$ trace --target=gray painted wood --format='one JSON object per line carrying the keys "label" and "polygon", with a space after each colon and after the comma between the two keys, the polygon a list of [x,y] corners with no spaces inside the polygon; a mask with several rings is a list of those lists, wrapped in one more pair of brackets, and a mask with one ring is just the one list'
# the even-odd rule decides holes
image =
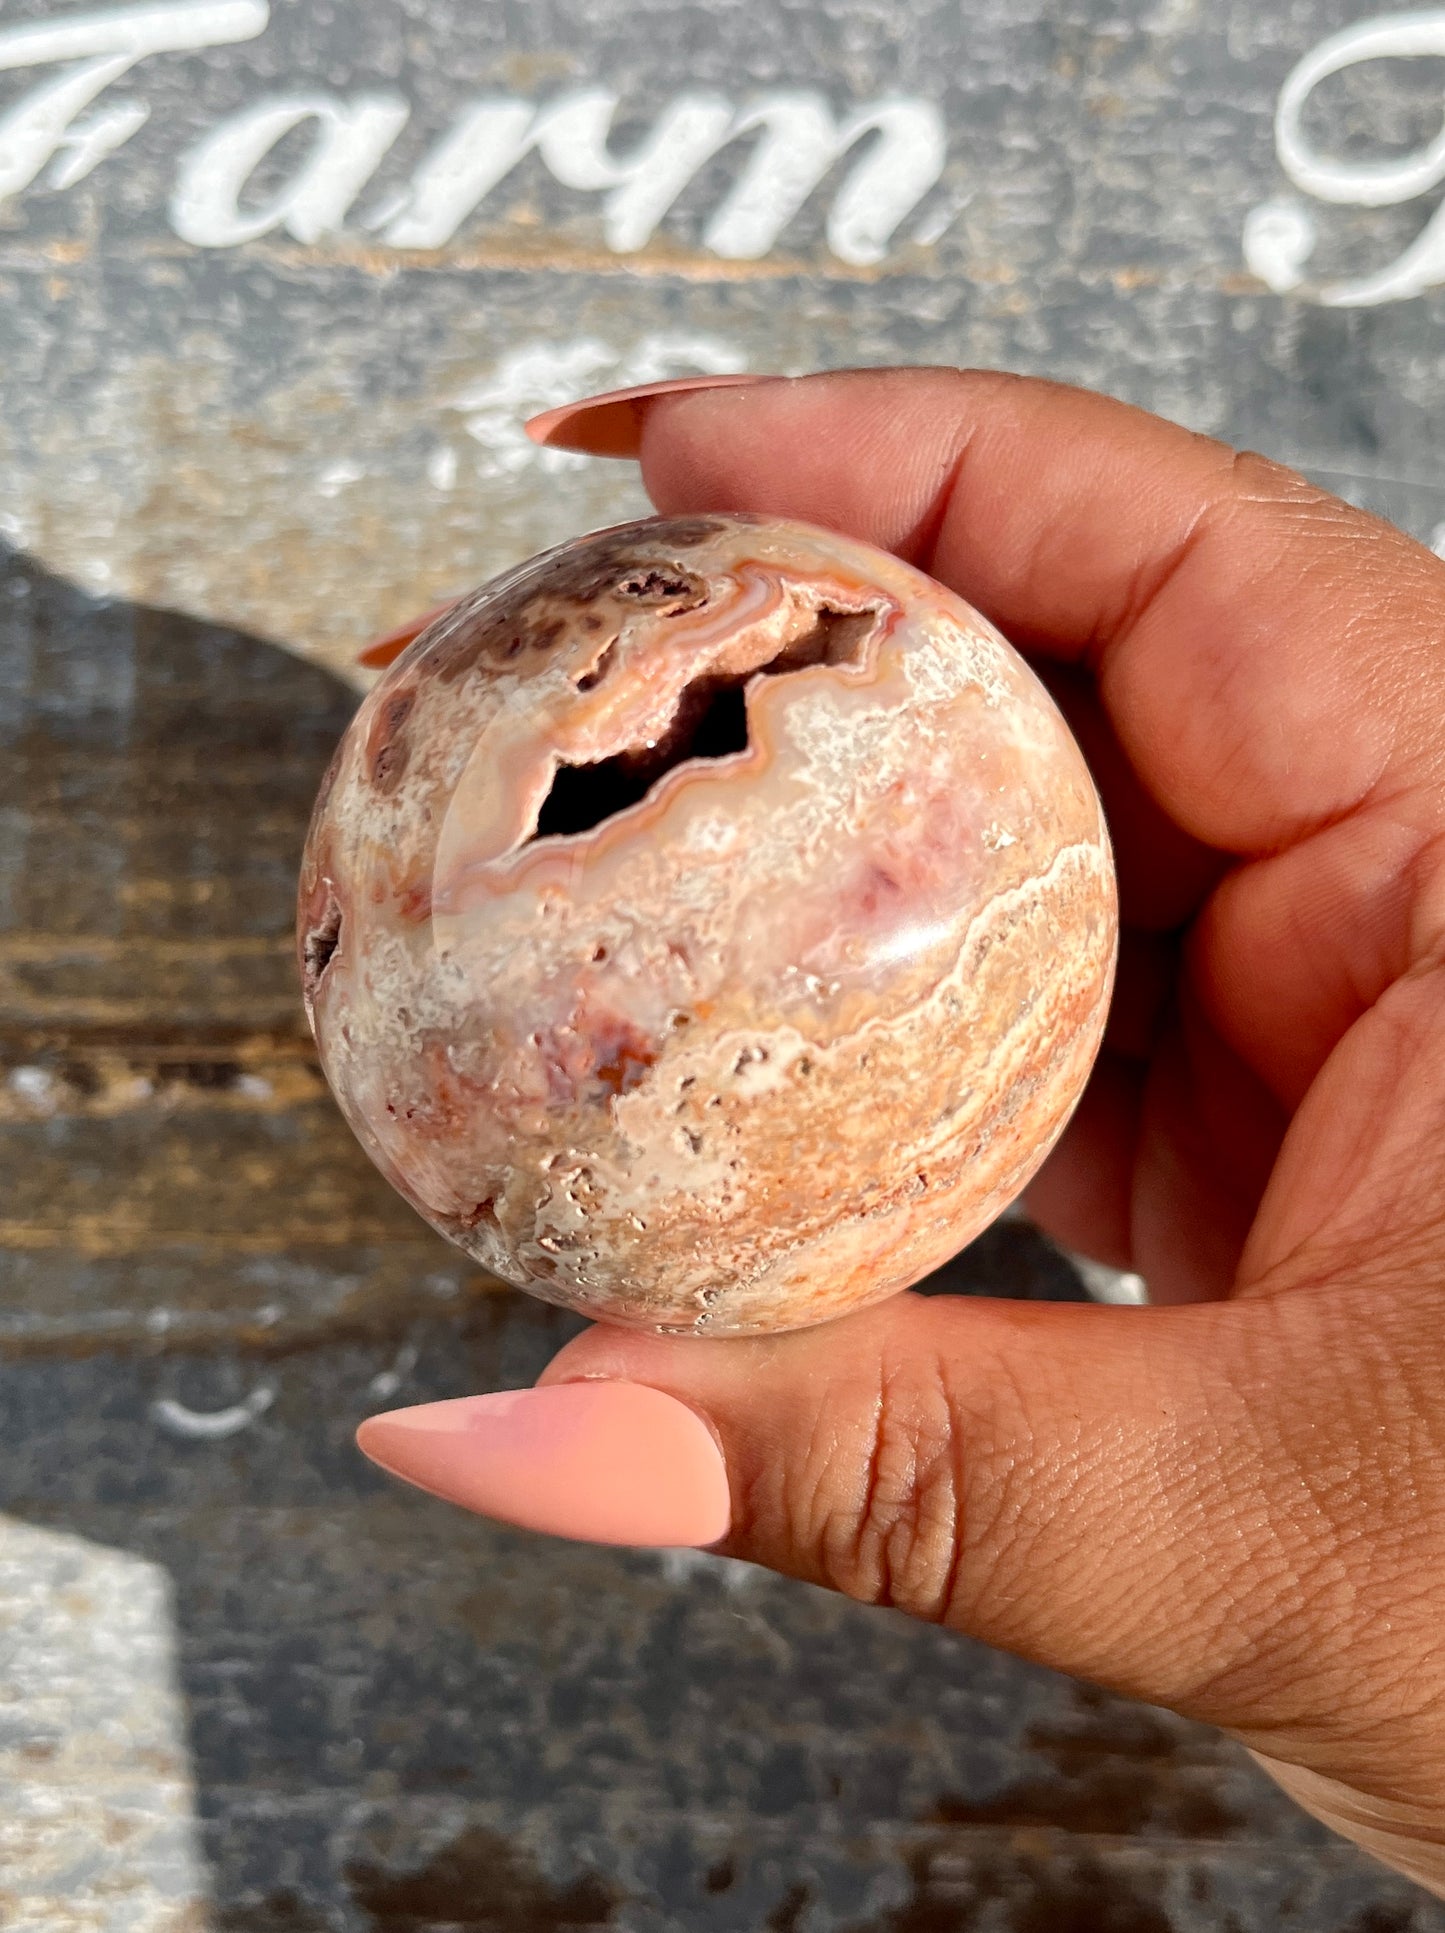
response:
{"label": "gray painted wood", "polygon": [[[1324,198],[1275,151],[1274,108],[1294,64],[1356,17],[1350,5],[861,0],[681,7],[650,0],[195,1],[147,55],[77,112],[76,135],[0,206],[0,1489],[0,1921],[55,1932],[420,1933],[423,1928],[781,1929],[781,1933],[1437,1933],[1445,1911],[1307,1823],[1219,1738],[971,1646],[717,1560],[581,1551],[500,1531],[390,1489],[349,1447],[368,1408],[527,1380],[568,1331],[567,1321],[482,1282],[387,1193],[334,1116],[303,1033],[289,948],[291,884],[310,797],[353,699],[340,681],[358,641],[542,545],[642,507],[630,473],[530,451],[518,415],[596,384],[697,367],[779,369],[905,360],[1004,364],[1095,384],[1294,462],[1428,540],[1443,521],[1440,293],[1339,302],[1426,231],[1438,196],[1428,183],[1388,206]],[[766,109],[785,140],[895,96],[916,142],[935,126],[942,159],[873,260],[858,146],[786,222],[766,196],[751,256],[738,243],[750,133],[697,167],[645,242],[624,248],[628,156],[679,111]],[[1439,127],[1438,64],[1387,58],[1347,66],[1309,95],[1300,139],[1346,165],[1420,151]],[[443,133],[484,98],[521,117],[571,104],[572,133],[517,161],[443,245],[414,245],[427,200],[399,201]],[[7,0],[0,12],[0,171],[23,172],[16,117],[61,68],[14,65],[20,28],[79,20],[70,55],[131,32],[118,11]],[[281,98],[321,111],[266,158],[233,210],[280,210],[251,241],[225,238],[218,183],[215,141]],[[975,1244],[940,1287],[1076,1297],[1078,1278],[1016,1223]],[[347,206],[324,168],[304,200],[307,140],[396,135]],[[591,88],[617,96],[611,164],[574,118]]]}

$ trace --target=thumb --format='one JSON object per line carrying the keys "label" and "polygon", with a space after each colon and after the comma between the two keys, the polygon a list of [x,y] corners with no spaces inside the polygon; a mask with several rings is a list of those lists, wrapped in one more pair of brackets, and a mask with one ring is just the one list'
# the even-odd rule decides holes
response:
{"label": "thumb", "polygon": [[1267,1624],[1270,1607],[1240,1602],[1254,1588],[1239,1519],[1259,1511],[1260,1426],[1245,1402],[1260,1334],[1301,1318],[1268,1303],[1130,1310],[907,1296],[819,1328],[771,1338],[701,1342],[594,1327],[564,1349],[542,1378],[547,1385],[593,1379],[646,1385],[671,1395],[707,1420],[723,1450],[731,1499],[732,1527],[719,1549],[875,1604],[895,1606],[1063,1670],[1202,1715],[1208,1691],[1237,1665],[1250,1624]]}
{"label": "thumb", "polygon": [[1223,1727],[1251,1747],[1291,1794],[1336,1829],[1443,1894],[1439,1713],[1445,1706],[1437,1588],[1445,1553],[1445,1470],[1429,1451],[1438,1418],[1438,1360],[1427,1293],[1355,1281],[1300,1292],[1144,1310],[906,1296],[812,1330],[745,1340],[670,1338],[595,1327],[562,1350],[536,1390],[433,1404],[363,1425],[362,1444],[388,1468],[452,1500],[537,1529],[620,1542],[696,1542],[959,1630],[1033,1660]]}
{"label": "thumb", "polygon": [[[1437,1453],[1439,1368],[1431,1290],[1355,1279],[1222,1303],[1132,1309],[905,1296],[817,1328],[769,1338],[695,1340],[594,1327],[561,1351],[535,1390],[431,1404],[363,1424],[361,1445],[389,1470],[456,1502],[531,1528],[614,1542],[696,1543],[946,1625],[1022,1656],[1226,1728],[1254,1749],[1305,1805],[1386,1858],[1442,1890],[1439,1718],[1445,1699],[1436,1581],[1445,1562],[1445,1466]],[[1374,1806],[1370,1838],[1345,1797]]]}
{"label": "thumb", "polygon": [[1134,1309],[905,1296],[816,1329],[765,1339],[696,1341],[593,1328],[563,1350],[542,1379],[549,1384],[596,1378],[663,1391],[711,1424],[726,1461],[733,1521],[721,1551],[940,1623],[1049,1666],[1223,1727],[1268,1756],[1432,1813],[1438,1798],[1438,1717],[1445,1690],[1433,1585],[1442,1558],[1441,1487],[1419,1455],[1439,1371],[1418,1296],[1357,1281],[1315,1291],[1208,1304]]}

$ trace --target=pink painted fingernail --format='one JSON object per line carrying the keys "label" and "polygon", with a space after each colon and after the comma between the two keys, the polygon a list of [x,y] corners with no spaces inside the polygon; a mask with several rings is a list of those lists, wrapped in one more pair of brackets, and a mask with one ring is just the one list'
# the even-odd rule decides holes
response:
{"label": "pink painted fingernail", "polygon": [[525,423],[526,434],[541,446],[590,455],[635,459],[639,453],[644,404],[660,396],[779,380],[771,376],[742,373],[683,377],[615,390],[579,400],[536,415]]}
{"label": "pink painted fingernail", "polygon": [[707,1425],[691,1408],[653,1387],[622,1382],[581,1381],[430,1403],[368,1418],[358,1429],[357,1444],[368,1457],[395,1476],[461,1507],[519,1527],[580,1541],[637,1546],[704,1546],[720,1540],[730,1525],[729,1489],[722,1455]]}
{"label": "pink painted fingernail", "polygon": [[411,642],[436,619],[452,608],[457,599],[452,599],[431,609],[372,642],[358,654],[357,663],[366,668],[384,668],[392,663]]}

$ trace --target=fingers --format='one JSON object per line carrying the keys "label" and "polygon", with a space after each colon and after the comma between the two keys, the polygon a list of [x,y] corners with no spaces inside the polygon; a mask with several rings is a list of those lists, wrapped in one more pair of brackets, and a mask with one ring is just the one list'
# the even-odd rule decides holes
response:
{"label": "fingers", "polygon": [[1445,941],[1445,835],[1434,822],[1445,799],[1445,786],[1437,784],[1411,799],[1401,798],[1327,827],[1305,843],[1240,869],[1219,885],[1190,944],[1187,959],[1200,999],[1219,1033],[1261,1076],[1284,1108],[1297,1107],[1335,1043],[1391,983],[1437,958]]}
{"label": "fingers", "polygon": [[742,1558],[938,1622],[1036,1660],[1226,1727],[1271,1758],[1363,1793],[1438,1815],[1439,1712],[1445,1700],[1436,1582],[1445,1559],[1445,1457],[1441,1453],[1438,1346],[1428,1331],[1426,1295],[1375,1306],[1367,1271],[1320,1295],[1147,1311],[909,1296],[812,1331],[742,1342],[688,1340],[593,1328],[561,1352],[536,1389],[422,1406],[363,1425],[362,1445],[387,1468],[440,1495],[522,1526],[606,1541],[708,1543]]}
{"label": "fingers", "polygon": [[1027,1189],[1023,1201],[1030,1218],[1060,1246],[1118,1269],[1134,1270],[1133,1181],[1139,1140],[1144,1081],[1143,1069],[1105,1050],[1063,1135]]}
{"label": "fingers", "polygon": [[1235,1285],[1240,1258],[1286,1128],[1286,1115],[1253,1071],[1220,1040],[1206,1020],[1186,983],[1171,1021],[1162,1034],[1144,1083],[1135,1163],[1131,1178],[1131,1226],[1133,1266],[1148,1283],[1151,1300],[1161,1303],[1201,1301],[1227,1296]]}
{"label": "fingers", "polygon": [[1025,1194],[1029,1214],[1047,1234],[1069,1249],[1144,1276],[1155,1304],[1215,1300],[1232,1294],[1244,1245],[1286,1130],[1285,1113],[1249,1068],[1211,1031],[1190,995],[1147,1033],[1149,1062],[1120,1050],[1121,1041],[1142,1040],[1147,998],[1141,998],[1139,969],[1127,967],[1134,949],[1126,947],[1118,997],[1123,1004],[1112,1017],[1104,1051],[1068,1128]]}
{"label": "fingers", "polygon": [[395,661],[410,644],[438,618],[453,608],[454,600],[450,600],[409,621],[383,636],[372,641],[358,656],[357,663],[367,669],[383,669]]}
{"label": "fingers", "polygon": [[[1258,457],[1242,455],[1107,398],[1046,383],[977,372],[909,370],[847,373],[663,398],[647,407],[640,446],[646,482],[662,509],[738,508],[813,519],[898,550],[959,589],[1020,645],[1093,666],[1119,742],[1149,792],[1191,837],[1236,854],[1271,850],[1352,809],[1377,788],[1403,787],[1431,758],[1445,675],[1435,641],[1445,617],[1445,565],[1397,532]],[[1422,717],[1421,684],[1438,698]]]}
{"label": "fingers", "polygon": [[1445,957],[1401,976],[1338,1044],[1290,1124],[1243,1254],[1239,1274],[1241,1293],[1254,1294],[1301,1288],[1322,1292],[1343,1276],[1367,1274],[1383,1301],[1421,1294],[1429,1298],[1425,1335],[1439,1335],[1439,1294],[1445,1281]]}
{"label": "fingers", "polygon": [[1187,834],[1168,815],[1143,784],[1123,752],[1093,683],[1080,669],[1044,662],[1041,666],[1044,681],[1064,715],[1087,760],[1104,804],[1117,870],[1122,920],[1125,927],[1156,934],[1182,928],[1194,915],[1228,866],[1226,857]]}
{"label": "fingers", "polygon": [[641,453],[648,485],[662,508],[744,507],[835,524],[905,553],[978,603],[1014,641],[1060,663],[1093,670],[1109,734],[1085,702],[1071,707],[1100,775],[1120,859],[1124,920],[1156,928],[1193,915],[1218,879],[1220,853],[1252,858],[1215,898],[1191,967],[1209,1028],[1284,1108],[1295,1106],[1346,1029],[1399,974],[1425,959],[1442,922],[1421,917],[1419,884],[1428,854],[1445,846],[1445,766],[1438,721],[1445,713],[1445,566],[1419,545],[1262,458],[1237,453],[1109,399],[1049,384],[969,371],[863,371],[660,399],[641,412]]}

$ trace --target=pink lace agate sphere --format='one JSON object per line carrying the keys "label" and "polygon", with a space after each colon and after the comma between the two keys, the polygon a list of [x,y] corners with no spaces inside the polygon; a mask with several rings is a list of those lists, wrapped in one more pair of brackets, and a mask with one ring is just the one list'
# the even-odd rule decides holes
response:
{"label": "pink lace agate sphere", "polygon": [[1095,1058],[1111,987],[1116,937],[1114,873],[1099,801],[1080,753],[1048,694],[1015,652],[968,605],[889,554],[805,525],[723,515],[640,522],[584,536],[479,589],[432,624],[370,692],[342,743],[315,810],[300,886],[300,943],[308,1012],[327,1074],[346,1117],[382,1171],[431,1224],[505,1281],[594,1316],[647,1328],[728,1336],[812,1324],[915,1283],[979,1232],[1021,1190],[1061,1131]]}

